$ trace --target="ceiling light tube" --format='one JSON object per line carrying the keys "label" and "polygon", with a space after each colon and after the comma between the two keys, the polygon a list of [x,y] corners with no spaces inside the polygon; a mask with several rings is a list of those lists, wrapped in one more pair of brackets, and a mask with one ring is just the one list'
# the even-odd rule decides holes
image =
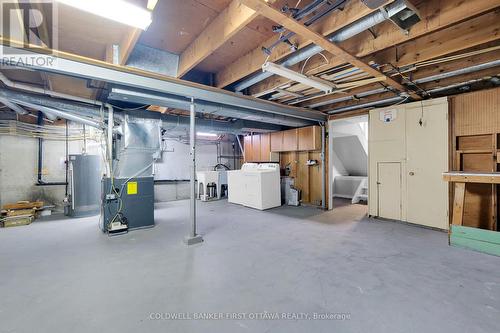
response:
{"label": "ceiling light tube", "polygon": [[152,21],[151,12],[145,9],[122,0],[104,0],[57,0],[58,2],[105,18],[144,30],[150,25]]}
{"label": "ceiling light tube", "polygon": [[269,72],[289,79],[317,89],[325,92],[326,93],[331,93],[335,89],[335,85],[328,81],[319,78],[313,77],[309,77],[300,73],[294,71],[283,66],[271,62],[267,62],[262,65],[263,72]]}

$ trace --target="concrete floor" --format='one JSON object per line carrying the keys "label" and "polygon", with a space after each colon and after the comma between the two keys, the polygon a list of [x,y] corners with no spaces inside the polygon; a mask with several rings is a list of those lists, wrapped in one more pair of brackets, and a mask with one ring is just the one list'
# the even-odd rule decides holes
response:
{"label": "concrete floor", "polygon": [[[319,332],[500,332],[500,258],[448,246],[445,233],[398,223],[364,218],[365,206],[342,206],[327,214],[313,208],[285,207],[263,212],[229,204],[224,201],[199,204],[199,230],[205,237],[205,244],[188,248],[181,241],[187,230],[188,200],[157,205],[156,214],[157,227],[132,233],[109,239],[97,229],[97,218],[41,221],[28,226],[0,230],[0,332]],[[299,313],[349,313],[350,320],[256,320],[251,318],[267,315],[274,316],[276,312],[299,316]],[[168,320],[168,312],[193,317],[199,313],[243,313],[248,319],[218,320]],[[152,321],[151,315],[163,318]]]}

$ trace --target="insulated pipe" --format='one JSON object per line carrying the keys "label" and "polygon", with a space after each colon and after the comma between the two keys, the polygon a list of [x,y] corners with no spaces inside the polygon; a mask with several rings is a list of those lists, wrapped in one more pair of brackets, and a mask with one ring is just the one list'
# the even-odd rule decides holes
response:
{"label": "insulated pipe", "polygon": [[[398,96],[398,97],[391,98],[378,101],[349,106],[347,107],[339,108],[332,110],[327,113],[332,114],[343,112],[355,110],[375,106],[395,102],[400,101],[407,97]],[[438,87],[433,89],[427,90],[426,92],[431,95],[463,86],[477,83],[488,80],[492,81],[495,77],[489,77],[487,78],[475,79],[454,84],[442,87]]]}
{"label": "insulated pipe", "polygon": [[[418,84],[426,83],[453,77],[455,76],[467,74],[491,68],[495,67],[500,66],[500,60],[490,62],[481,64],[460,69],[427,77],[419,79],[413,81],[413,83]],[[314,108],[346,101],[352,100],[356,97],[364,97],[385,92],[390,91],[389,89],[385,88],[376,89],[359,93],[352,96],[347,96],[339,98],[321,102],[315,103],[308,106],[310,108]],[[436,88],[445,90],[450,88],[442,87],[444,88]],[[408,84],[412,84],[409,81]],[[432,91],[427,91],[428,93]]]}
{"label": "insulated pipe", "polygon": [[[102,116],[107,117],[109,112],[103,109],[102,114],[100,108],[90,105],[82,105],[84,104],[68,101],[63,101],[44,96],[36,95],[31,93],[15,91],[7,89],[0,88],[0,98],[7,100],[16,100],[35,105],[38,110],[41,106],[58,110],[67,114],[74,115],[84,119],[90,119],[97,123],[101,122]],[[247,128],[263,132],[276,131],[284,129],[280,125],[269,123],[263,123],[250,120],[243,120],[239,119],[233,122],[203,119],[198,119],[198,126],[207,131],[217,131],[221,133],[245,133]],[[126,111],[126,113],[140,118],[158,118],[162,120],[164,126],[174,129],[181,128],[185,129],[189,128],[189,117],[184,117],[165,114],[164,115],[154,112],[143,110],[135,110],[133,111]],[[114,112],[113,117],[115,124],[120,122],[123,118],[123,113]],[[115,126],[115,132],[120,128]]]}
{"label": "insulated pipe", "polygon": [[[388,5],[384,8],[370,14],[347,26],[327,36],[327,38],[330,42],[337,43],[344,41],[385,21],[392,16],[405,9],[407,6],[404,0],[398,0],[393,3]],[[279,64],[283,66],[289,67],[307,59],[324,50],[319,46],[312,44],[294,53],[283,62]],[[235,85],[235,91],[241,91],[273,75],[271,72],[262,72],[251,76],[247,79]]]}
{"label": "insulated pipe", "polygon": [[365,108],[376,106],[393,103],[396,103],[408,98],[407,96],[401,95],[402,96],[398,96],[381,100],[365,103],[348,106],[335,109],[328,111],[328,114],[334,114],[342,112],[350,111]]}
{"label": "insulated pipe", "polygon": [[[284,128],[278,125],[257,123],[252,121],[241,120],[237,120],[233,122],[197,118],[197,129],[204,132],[219,133],[243,134],[251,131],[255,132],[264,133],[281,130]],[[160,119],[162,120],[162,126],[165,130],[174,132],[177,130],[185,130],[189,129],[189,117],[166,115],[162,115]]]}
{"label": "insulated pipe", "polygon": [[15,103],[34,109],[41,111],[45,114],[51,114],[61,118],[83,124],[100,129],[103,127],[97,122],[88,118],[85,118],[62,111],[55,109],[26,102],[15,100],[11,100]]}
{"label": "insulated pipe", "polygon": [[8,99],[0,98],[0,102],[12,110],[21,115],[25,115],[28,114],[28,111],[27,111],[18,105],[7,100]]}
{"label": "insulated pipe", "polygon": [[495,67],[500,66],[500,60],[493,61],[460,69],[427,77],[412,81],[417,84],[425,83],[448,78],[460,75],[468,74],[470,73],[479,71]]}
{"label": "insulated pipe", "polygon": [[[294,127],[300,127],[315,124],[312,121],[298,118],[293,116],[266,113],[266,112],[247,109],[236,108],[217,105],[209,102],[197,100],[196,105],[197,112],[205,113],[232,118],[249,120]],[[180,97],[134,90],[119,88],[116,87],[111,89],[108,99],[125,102],[133,101],[139,103],[155,105],[186,110],[190,110],[190,103],[187,99]]]}
{"label": "insulated pipe", "polygon": [[430,95],[434,94],[452,89],[481,82],[484,81],[490,80],[491,81],[495,84],[495,79],[498,77],[485,77],[487,78],[475,79],[458,83],[442,87],[438,87],[430,90],[427,90],[427,93],[432,94]]}
{"label": "insulated pipe", "polygon": [[87,103],[86,105],[80,103],[68,101],[52,98],[48,96],[36,95],[38,94],[23,92],[1,88],[0,89],[0,98],[11,100],[16,100],[38,105],[56,109],[61,110],[67,111],[71,113],[77,113],[83,116],[88,116],[101,117],[100,107]]}
{"label": "insulated pipe", "polygon": [[376,94],[383,93],[389,91],[387,88],[378,88],[380,89],[376,89],[364,92],[359,93],[351,96],[347,96],[334,99],[326,101],[315,103],[308,106],[309,108],[313,108],[320,107],[326,105],[342,102],[357,99],[355,98],[360,98],[365,97]]}
{"label": "insulated pipe", "polygon": [[10,88],[13,88],[32,92],[36,93],[45,94],[52,96],[71,100],[95,105],[103,105],[100,101],[93,100],[85,98],[78,97],[71,95],[57,92],[53,91],[26,84],[13,82],[9,79],[2,73],[0,73],[0,81]]}

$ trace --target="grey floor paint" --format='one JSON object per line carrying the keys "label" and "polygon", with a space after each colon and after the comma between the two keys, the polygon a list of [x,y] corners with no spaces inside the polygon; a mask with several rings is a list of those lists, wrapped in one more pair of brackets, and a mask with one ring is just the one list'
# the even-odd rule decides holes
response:
{"label": "grey floor paint", "polygon": [[[263,212],[229,204],[224,201],[199,204],[199,229],[206,241],[203,245],[187,248],[181,241],[187,230],[188,201],[159,204],[156,211],[157,226],[153,229],[138,231],[110,239],[98,231],[96,218],[41,221],[28,226],[0,230],[0,332],[343,332],[500,332],[500,258],[448,246],[446,233],[397,223],[364,218],[365,207],[360,206],[340,207],[328,213],[312,208],[285,207]],[[258,313],[350,313],[350,320],[150,320],[150,314],[172,313],[245,313],[248,317]]]}

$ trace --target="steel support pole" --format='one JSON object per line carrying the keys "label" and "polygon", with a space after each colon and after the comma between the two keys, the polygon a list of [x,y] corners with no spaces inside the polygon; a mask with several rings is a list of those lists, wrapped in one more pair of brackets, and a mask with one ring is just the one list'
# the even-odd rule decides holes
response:
{"label": "steel support pole", "polygon": [[236,135],[236,137],[241,153],[243,157],[245,156],[244,147],[241,142],[239,135]]}
{"label": "steel support pole", "polygon": [[322,124],[321,125],[321,170],[322,178],[321,182],[322,196],[322,209],[326,210],[327,209],[326,198],[326,173],[327,169],[325,165],[326,161],[325,155],[326,153],[326,124],[324,123]]}
{"label": "steel support pole", "polygon": [[113,177],[113,145],[113,138],[114,116],[114,111],[112,106],[111,105],[107,105],[108,111],[108,117],[107,138],[107,143],[108,159],[109,177]]}
{"label": "steel support pole", "polygon": [[190,186],[190,217],[191,227],[190,231],[188,235],[183,241],[188,245],[192,245],[197,244],[203,242],[202,236],[197,234],[196,229],[196,162],[196,112],[195,107],[194,98],[191,98],[190,111],[190,155],[191,159]]}

